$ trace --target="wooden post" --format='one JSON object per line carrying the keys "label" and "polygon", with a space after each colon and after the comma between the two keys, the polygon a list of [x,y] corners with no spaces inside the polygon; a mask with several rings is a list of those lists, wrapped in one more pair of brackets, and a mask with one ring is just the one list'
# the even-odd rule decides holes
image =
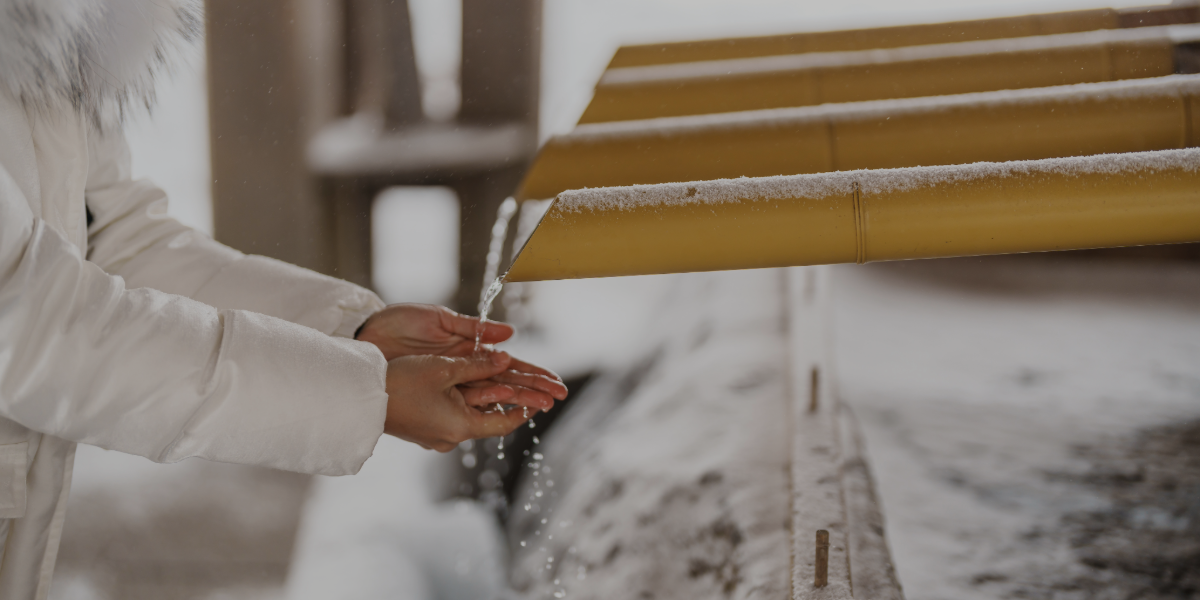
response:
{"label": "wooden post", "polygon": [[829,547],[829,532],[826,530],[817,530],[816,535],[815,558],[814,583],[814,587],[822,588],[828,585]]}
{"label": "wooden post", "polygon": [[334,257],[328,206],[323,202],[304,162],[304,150],[310,124],[303,100],[307,95],[301,72],[298,31],[293,23],[297,16],[296,2],[244,2],[240,0],[207,0],[206,5],[207,56],[215,238],[242,251],[269,256],[327,273],[333,271]]}
{"label": "wooden post", "polygon": [[813,366],[810,373],[809,406],[809,413],[816,413],[819,407],[820,391],[820,371],[818,366]]}
{"label": "wooden post", "polygon": [[347,84],[350,94],[350,112],[367,112],[381,116],[388,130],[416,124],[423,120],[420,85],[411,33],[411,21],[407,0],[349,0],[345,5],[347,13],[346,22],[348,26],[345,35],[347,54],[345,64]]}
{"label": "wooden post", "polygon": [[461,73],[461,106],[458,119],[463,123],[488,125],[519,121],[536,128],[539,101],[542,0],[463,0],[463,49]]}
{"label": "wooden post", "polygon": [[371,216],[372,202],[379,190],[366,182],[351,178],[326,181],[326,190],[332,205],[333,228],[337,245],[335,272],[337,277],[368,288],[372,285],[372,257]]}

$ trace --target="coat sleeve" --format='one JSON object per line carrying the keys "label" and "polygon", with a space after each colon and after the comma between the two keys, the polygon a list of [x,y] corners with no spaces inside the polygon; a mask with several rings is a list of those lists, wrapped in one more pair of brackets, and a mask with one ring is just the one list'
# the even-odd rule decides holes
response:
{"label": "coat sleeve", "polygon": [[370,344],[337,338],[273,317],[240,310],[218,309],[184,297],[147,288],[127,289],[123,281],[88,261],[60,232],[32,214],[22,193],[7,172],[0,167],[0,416],[49,435],[169,462],[191,457],[323,474],[355,473],[371,452],[382,431],[386,402],[384,357]]}
{"label": "coat sleeve", "polygon": [[89,249],[87,258],[108,272],[123,277],[130,288],[147,287],[191,298],[218,308],[248,310],[284,319],[332,335],[351,338],[358,327],[385,304],[373,293],[359,286],[270,258],[244,255],[168,217],[166,193],[146,180],[131,180],[129,148],[120,133],[106,136],[93,135],[89,143],[89,173],[86,194],[88,207],[93,219],[89,229]]}

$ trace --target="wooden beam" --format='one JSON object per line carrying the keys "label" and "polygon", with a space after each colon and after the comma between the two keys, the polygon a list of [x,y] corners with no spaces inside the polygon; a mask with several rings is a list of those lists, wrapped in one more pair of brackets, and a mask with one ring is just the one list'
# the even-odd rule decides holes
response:
{"label": "wooden beam", "polygon": [[325,272],[332,272],[335,264],[329,208],[321,199],[305,165],[304,152],[311,115],[302,102],[308,93],[299,58],[304,41],[297,38],[297,2],[245,2],[238,0],[209,0],[206,4],[207,53],[215,238],[242,251],[268,256]]}

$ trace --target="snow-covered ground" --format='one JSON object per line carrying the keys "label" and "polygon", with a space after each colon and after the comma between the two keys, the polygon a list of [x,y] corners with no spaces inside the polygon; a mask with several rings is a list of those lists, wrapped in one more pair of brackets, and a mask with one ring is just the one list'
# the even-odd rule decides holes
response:
{"label": "snow-covered ground", "polygon": [[[909,599],[1046,596],[1050,581],[1081,580],[1096,573],[1080,566],[1077,548],[1055,533],[1078,515],[1122,504],[1105,491],[1082,484],[1095,464],[1093,448],[1132,441],[1137,430],[1200,416],[1200,317],[1196,267],[1112,267],[1088,264],[961,262],[837,268],[840,387],[862,420],[884,503],[895,558]],[[374,530],[359,546],[340,546],[348,562],[386,547],[389,556],[409,556],[363,572],[399,578],[405,568],[433,568],[410,556],[443,537],[421,525],[469,508],[435,506],[415,489],[428,484],[421,472],[431,455],[385,441],[361,480],[320,480],[302,508],[309,480],[261,470],[193,462],[166,466],[81,446],[55,598],[80,600],[122,597],[281,598],[287,557],[303,511],[302,536],[320,540],[321,532]],[[750,0],[546,0],[542,135],[568,131],[586,104],[591,88],[619,43],[882,25],[1087,8],[1105,4],[1094,0],[1016,1],[917,0],[913,2]],[[538,283],[528,313],[533,321],[511,349],[567,374],[624,367],[645,348],[644,333],[667,277]],[[204,231],[212,229],[203,69],[199,50],[162,91],[154,119],[138,119],[130,129],[135,173],[154,179],[172,195],[171,213]],[[1171,531],[1196,525],[1149,507],[1130,523]],[[446,36],[425,36],[439,88],[432,100],[444,97]],[[400,265],[394,273],[422,273],[424,284],[402,281],[418,298],[435,298],[446,277]],[[110,583],[123,573],[134,573],[144,585],[116,592]],[[414,13],[432,10],[430,22],[446,21],[436,1],[414,1]],[[491,531],[474,517],[476,539],[487,545]],[[472,553],[453,564],[478,575]],[[439,240],[454,234],[448,225],[423,232]],[[421,571],[411,580],[446,581],[445,575]]]}
{"label": "snow-covered ground", "polygon": [[[655,317],[626,343],[625,353],[635,356],[635,364],[605,370],[548,429],[527,466],[508,523],[512,553],[511,582],[523,597],[687,599],[700,598],[764,599],[785,597],[790,584],[789,419],[792,399],[789,395],[787,279],[781,269],[646,277],[666,292],[643,297],[644,309]],[[616,312],[599,317],[610,322],[623,318]]]}
{"label": "snow-covered ground", "polygon": [[[838,268],[836,285],[838,382],[843,398],[856,408],[865,433],[885,511],[895,564],[909,600],[964,600],[972,598],[1154,598],[1189,597],[1182,586],[1170,592],[1170,567],[1181,541],[1159,537],[1154,546],[1145,546],[1145,532],[1196,534],[1200,529],[1200,446],[1178,446],[1171,452],[1191,466],[1167,478],[1190,486],[1181,505],[1168,487],[1145,489],[1133,503],[1121,499],[1157,462],[1135,453],[1140,431],[1170,438],[1169,426],[1200,426],[1200,264],[1116,264],[1027,257],[925,261]],[[1142,574],[1119,564],[1098,568],[1086,564],[1096,541],[1081,535],[1081,519],[1113,535],[1119,551],[1140,555]],[[1100,484],[1115,467],[1133,479],[1115,487]],[[1200,555],[1192,548],[1191,586],[1200,581]],[[1168,588],[1155,596],[1151,582]]]}

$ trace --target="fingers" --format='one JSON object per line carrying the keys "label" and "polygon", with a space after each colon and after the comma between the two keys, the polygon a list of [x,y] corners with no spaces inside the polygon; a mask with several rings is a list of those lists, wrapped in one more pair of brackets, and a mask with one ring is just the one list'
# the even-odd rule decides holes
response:
{"label": "fingers", "polygon": [[529,407],[537,410],[548,411],[554,406],[555,398],[550,395],[540,391],[522,387],[515,387],[517,395],[513,403],[523,407]]}
{"label": "fingers", "polygon": [[539,375],[552,379],[561,383],[562,379],[554,372],[528,362],[513,358],[511,362],[510,368],[517,371]]}
{"label": "fingers", "polygon": [[494,377],[492,380],[472,382],[458,386],[465,403],[469,406],[476,408],[484,408],[497,404],[515,405],[532,409],[536,411],[546,411],[553,407],[555,399],[551,396],[543,392],[515,385],[496,384]]}
{"label": "fingers", "polygon": [[461,341],[451,346],[444,351],[441,355],[452,357],[464,357],[473,355],[475,346],[474,339],[470,339]]}
{"label": "fingers", "polygon": [[490,384],[486,382],[476,382],[458,386],[465,403],[469,406],[479,408],[499,403],[508,404],[517,404],[516,400],[519,394],[517,390],[510,386]]}
{"label": "fingers", "polygon": [[[468,339],[474,342],[479,326],[479,319],[457,313],[448,309],[443,308],[439,313],[441,325],[445,330]],[[488,344],[495,344],[509,339],[515,332],[514,328],[507,324],[488,320],[484,325],[480,342]]]}
{"label": "fingers", "polygon": [[507,353],[501,352],[491,352],[478,356],[444,359],[449,362],[449,368],[446,374],[447,379],[445,383],[449,386],[462,384],[491,378],[506,371],[511,361],[511,357]]}
{"label": "fingers", "polygon": [[469,418],[469,429],[471,433],[471,437],[476,439],[506,435],[528,420],[535,412],[526,411],[520,408],[515,408],[504,412],[482,412],[475,410],[467,411],[472,414]]}
{"label": "fingers", "polygon": [[504,384],[508,384],[536,391],[555,399],[562,400],[566,398],[568,391],[566,387],[561,381],[542,375],[537,375],[523,372],[513,369],[510,363],[510,369],[492,378],[493,381]]}

